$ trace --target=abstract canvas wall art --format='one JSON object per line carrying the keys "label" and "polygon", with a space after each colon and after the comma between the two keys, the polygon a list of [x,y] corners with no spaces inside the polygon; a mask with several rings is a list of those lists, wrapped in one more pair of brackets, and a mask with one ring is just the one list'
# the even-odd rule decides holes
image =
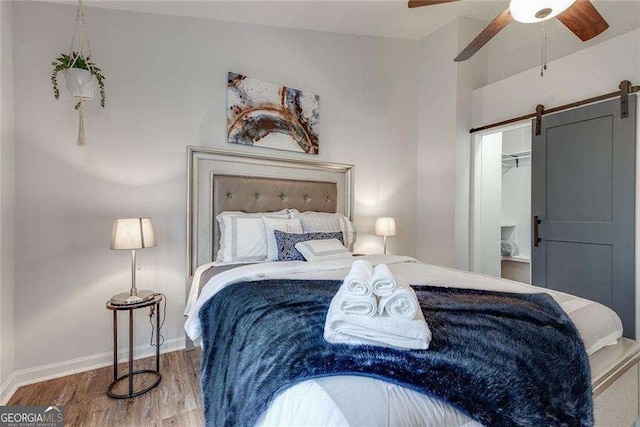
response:
{"label": "abstract canvas wall art", "polygon": [[238,144],[317,154],[319,150],[318,128],[319,124],[319,96],[314,94],[229,72],[228,77],[228,93],[227,130],[228,142]]}

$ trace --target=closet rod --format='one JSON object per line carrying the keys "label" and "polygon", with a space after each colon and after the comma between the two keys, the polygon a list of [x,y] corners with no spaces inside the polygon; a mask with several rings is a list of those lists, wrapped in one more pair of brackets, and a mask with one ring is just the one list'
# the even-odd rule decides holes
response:
{"label": "closet rod", "polygon": [[503,163],[505,161],[517,160],[531,158],[531,155],[529,154],[527,155],[503,157],[502,159]]}
{"label": "closet rod", "polygon": [[541,113],[536,112],[529,114],[513,118],[476,128],[473,128],[468,132],[473,133],[518,122],[529,119],[537,118],[538,114],[543,115],[555,113],[565,110],[617,97],[623,95],[626,99],[626,95],[638,92],[640,91],[640,85],[632,86],[628,81],[623,81],[620,85],[621,89],[617,91],[564,105],[548,109],[542,109]]}

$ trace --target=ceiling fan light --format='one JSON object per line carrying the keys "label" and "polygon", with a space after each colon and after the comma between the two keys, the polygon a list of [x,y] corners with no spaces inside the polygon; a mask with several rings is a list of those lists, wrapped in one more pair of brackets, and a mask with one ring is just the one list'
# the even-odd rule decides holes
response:
{"label": "ceiling fan light", "polygon": [[511,0],[509,8],[512,16],[517,21],[523,23],[532,23],[541,22],[553,18],[571,7],[576,0]]}

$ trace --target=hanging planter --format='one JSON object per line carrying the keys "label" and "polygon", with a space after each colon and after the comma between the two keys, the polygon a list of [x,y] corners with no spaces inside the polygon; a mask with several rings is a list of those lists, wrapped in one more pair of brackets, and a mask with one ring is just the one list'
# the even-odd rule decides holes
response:
{"label": "hanging planter", "polygon": [[69,54],[62,54],[52,63],[53,71],[51,78],[55,98],[59,99],[58,77],[60,73],[64,74],[67,89],[72,96],[78,100],[75,109],[79,111],[79,123],[78,146],[87,146],[84,121],[84,102],[95,98],[99,92],[101,107],[105,108],[105,100],[104,77],[101,70],[92,62],[91,50],[88,38],[88,32],[85,21],[82,0],[79,0],[79,6],[76,17],[76,23]]}
{"label": "hanging planter", "polygon": [[70,94],[75,97],[90,100],[96,97],[98,87],[96,78],[90,71],[77,68],[66,69],[65,75],[67,83],[67,88]]}
{"label": "hanging planter", "polygon": [[72,52],[71,55],[63,54],[52,63],[53,66],[52,81],[55,99],[59,99],[59,92],[58,79],[59,73],[63,73],[65,77],[67,89],[71,95],[79,100],[76,109],[80,108],[80,98],[84,101],[94,99],[99,91],[101,98],[101,106],[105,107],[105,100],[104,83],[105,77],[101,74],[101,70],[90,60],[90,57],[84,58],[76,52]]}

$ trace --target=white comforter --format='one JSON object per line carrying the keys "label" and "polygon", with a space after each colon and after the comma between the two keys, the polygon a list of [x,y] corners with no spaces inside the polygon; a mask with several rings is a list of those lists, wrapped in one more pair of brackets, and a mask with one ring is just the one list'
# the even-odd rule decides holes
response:
{"label": "white comforter", "polygon": [[[337,376],[301,382],[279,394],[259,420],[258,425],[332,426],[347,425],[386,426],[475,426],[479,425],[460,411],[441,401],[411,390],[375,379],[350,376]],[[569,315],[579,331],[589,355],[605,346],[614,344],[622,335],[622,325],[618,316],[611,310],[597,303],[570,295],[498,278],[420,263],[413,258],[390,255],[371,255],[366,257],[372,264],[387,263],[393,274],[402,277],[412,284],[488,290],[521,293],[545,292],[551,295]],[[210,279],[200,291],[200,275],[214,264],[203,265],[196,271],[185,311],[187,318],[185,329],[190,339],[197,340],[201,334],[198,312],[205,302],[227,286],[246,281],[287,278],[292,279],[344,279],[353,260],[347,259],[311,263],[298,261],[244,265],[218,274]]]}

